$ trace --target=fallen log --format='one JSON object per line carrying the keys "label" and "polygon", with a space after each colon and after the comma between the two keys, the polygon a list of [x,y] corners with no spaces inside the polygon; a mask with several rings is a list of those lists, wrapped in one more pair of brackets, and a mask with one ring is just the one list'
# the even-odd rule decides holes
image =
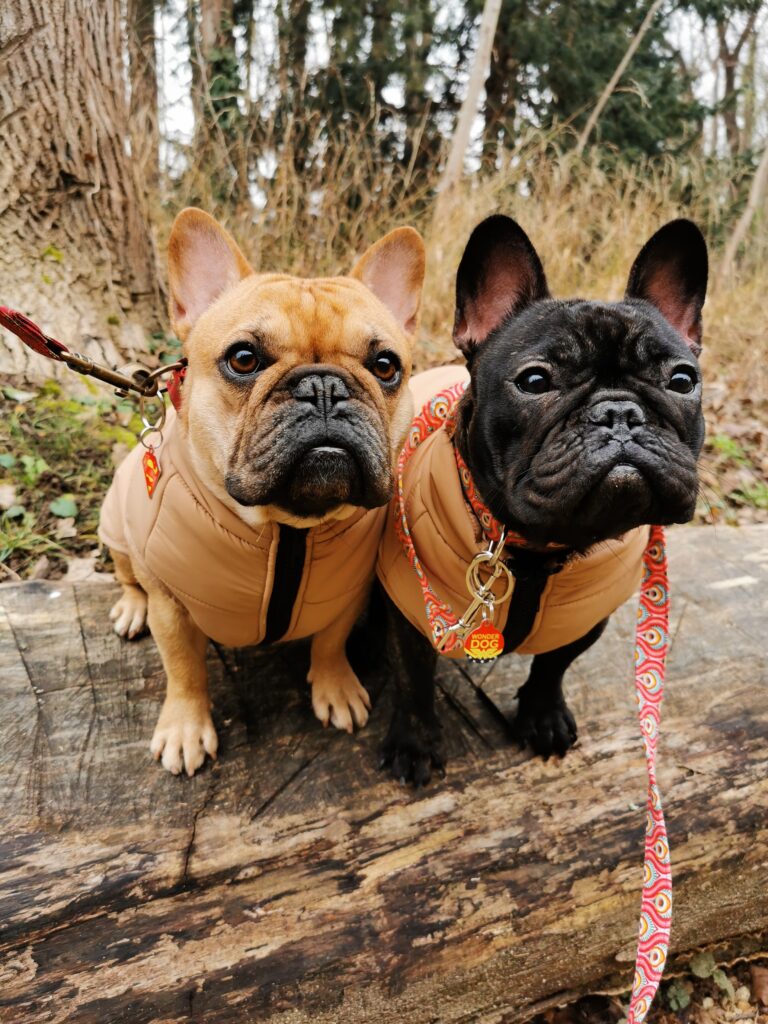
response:
{"label": "fallen log", "polygon": [[[439,708],[449,755],[447,778],[416,794],[402,789],[376,771],[377,752],[390,710],[385,686],[368,728],[354,738],[323,730],[311,715],[303,646],[266,652],[211,650],[210,664],[221,745],[220,761],[191,780],[172,778],[150,761],[147,747],[164,686],[157,652],[150,638],[124,645],[110,632],[106,615],[115,587],[103,584],[28,583],[0,586],[0,1020],[12,1022],[337,1022],[521,1022],[582,992],[627,990],[631,983],[640,896],[645,777],[632,688],[633,606],[620,609],[603,640],[574,666],[567,691],[580,728],[580,744],[563,760],[541,761],[510,745],[506,725],[526,661],[507,657],[489,669],[442,664]],[[672,949],[678,958],[704,946],[737,952],[768,947],[768,707],[764,660],[768,527],[679,529],[671,535],[672,640],[662,721],[659,777],[668,819],[675,887]],[[375,691],[385,680],[381,670],[367,680]]]}

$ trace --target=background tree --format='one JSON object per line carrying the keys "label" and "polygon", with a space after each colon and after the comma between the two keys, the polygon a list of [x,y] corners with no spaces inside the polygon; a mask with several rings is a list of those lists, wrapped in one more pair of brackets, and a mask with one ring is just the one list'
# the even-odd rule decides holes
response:
{"label": "background tree", "polygon": [[689,6],[698,13],[705,29],[710,25],[714,28],[716,35],[718,100],[716,110],[722,119],[729,156],[735,158],[749,146],[754,122],[754,80],[757,42],[756,35],[757,19],[765,0],[694,0]]}
{"label": "background tree", "polygon": [[155,26],[155,0],[128,0],[127,19],[127,36],[130,76],[130,104],[129,115],[132,156],[139,167],[140,177],[146,190],[155,194],[159,186],[160,161],[159,154],[158,89]]}
{"label": "background tree", "polygon": [[[612,0],[580,0],[579,4],[538,0],[503,0],[494,40],[483,109],[483,161],[487,174],[497,170],[530,127],[547,129],[554,123],[566,123],[581,133],[590,112],[630,44],[650,6],[646,0],[625,4]],[[618,88],[613,91],[601,117],[596,141],[614,149],[620,149],[625,158],[657,154],[694,140],[700,132],[703,109],[692,95],[687,67],[669,37],[670,8],[659,13],[642,40]],[[475,25],[479,12],[476,0],[463,8],[465,26]]]}
{"label": "background tree", "polygon": [[[248,157],[245,138],[245,128],[239,103],[242,98],[242,83],[240,62],[235,39],[235,11],[233,0],[188,0],[187,17],[192,77],[193,106],[195,117],[193,178],[198,196],[220,201],[231,201],[236,208],[250,205]],[[245,11],[252,17],[252,9],[246,4]]]}
{"label": "background tree", "polygon": [[[97,5],[85,0],[49,0],[44,9],[32,0],[5,0],[0,26],[0,54],[4,63],[0,84],[0,122],[3,126],[3,159],[0,163],[0,272],[4,301],[29,313],[64,342],[88,354],[118,362],[145,345],[144,330],[159,327],[160,298],[154,254],[128,147],[128,107],[123,59],[124,43],[119,0],[107,0]],[[39,377],[50,370],[5,333],[0,346],[0,371]]]}

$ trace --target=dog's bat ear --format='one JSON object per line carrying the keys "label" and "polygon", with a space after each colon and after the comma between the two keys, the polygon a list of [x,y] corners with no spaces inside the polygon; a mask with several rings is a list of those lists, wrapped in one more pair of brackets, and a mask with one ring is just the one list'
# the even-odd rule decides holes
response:
{"label": "dog's bat ear", "polygon": [[224,292],[254,271],[230,235],[208,214],[196,208],[186,208],[180,212],[173,223],[168,244],[169,308],[171,323],[177,336],[184,341],[200,315]]}
{"label": "dog's bat ear", "polygon": [[459,265],[456,282],[456,309],[453,335],[455,343],[468,359],[479,345],[508,317],[519,312],[532,302],[549,297],[547,281],[540,259],[528,236],[514,220],[503,215],[494,215],[481,222],[472,232]]}
{"label": "dog's bat ear", "polygon": [[390,232],[371,246],[358,261],[349,275],[360,281],[383,303],[406,333],[412,336],[417,329],[425,271],[425,245],[420,235],[413,227],[401,227]]}
{"label": "dog's bat ear", "polygon": [[705,300],[708,274],[708,260],[706,243],[700,229],[688,219],[677,219],[666,224],[654,234],[641,250],[631,269],[625,297],[645,300],[653,304],[684,339],[696,356],[701,353],[702,325],[701,312]]}

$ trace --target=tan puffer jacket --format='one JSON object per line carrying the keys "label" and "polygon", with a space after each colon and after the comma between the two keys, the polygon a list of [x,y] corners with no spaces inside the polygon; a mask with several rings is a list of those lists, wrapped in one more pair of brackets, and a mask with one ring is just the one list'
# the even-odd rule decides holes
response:
{"label": "tan puffer jacket", "polygon": [[[442,428],[424,440],[407,462],[404,477],[407,518],[415,548],[434,593],[460,617],[470,602],[465,580],[466,571],[474,555],[486,547],[477,521],[465,501],[450,440]],[[582,557],[575,557],[547,581],[533,627],[517,651],[528,655],[551,651],[579,639],[633,594],[641,579],[643,553],[648,539],[649,527],[636,528],[619,539],[598,544]],[[379,551],[377,571],[387,593],[414,627],[431,639],[422,592],[413,569],[397,536],[394,513],[389,515]],[[417,411],[438,392],[469,378],[465,368],[451,365],[422,373],[410,379]],[[505,628],[510,600],[494,608],[493,622],[500,631]],[[447,656],[463,657],[461,644]]]}
{"label": "tan puffer jacket", "polygon": [[189,612],[200,631],[225,646],[241,646],[307,637],[330,625],[355,596],[369,584],[374,569],[376,553],[387,509],[360,510],[347,519],[302,531],[272,523],[252,529],[204,487],[192,468],[187,442],[173,412],[169,414],[159,455],[162,472],[152,498],[148,498],[142,467],[143,448],[137,446],[120,465],[101,509],[99,538],[112,549],[129,555],[134,565],[160,580]]}

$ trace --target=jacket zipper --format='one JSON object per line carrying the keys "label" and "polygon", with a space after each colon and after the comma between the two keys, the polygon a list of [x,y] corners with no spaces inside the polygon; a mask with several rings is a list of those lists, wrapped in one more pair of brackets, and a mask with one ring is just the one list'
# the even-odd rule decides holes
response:
{"label": "jacket zipper", "polygon": [[273,586],[269,599],[266,621],[266,632],[260,644],[266,645],[278,642],[288,630],[294,606],[303,575],[306,552],[307,534],[309,530],[278,524],[278,545],[274,568]]}

